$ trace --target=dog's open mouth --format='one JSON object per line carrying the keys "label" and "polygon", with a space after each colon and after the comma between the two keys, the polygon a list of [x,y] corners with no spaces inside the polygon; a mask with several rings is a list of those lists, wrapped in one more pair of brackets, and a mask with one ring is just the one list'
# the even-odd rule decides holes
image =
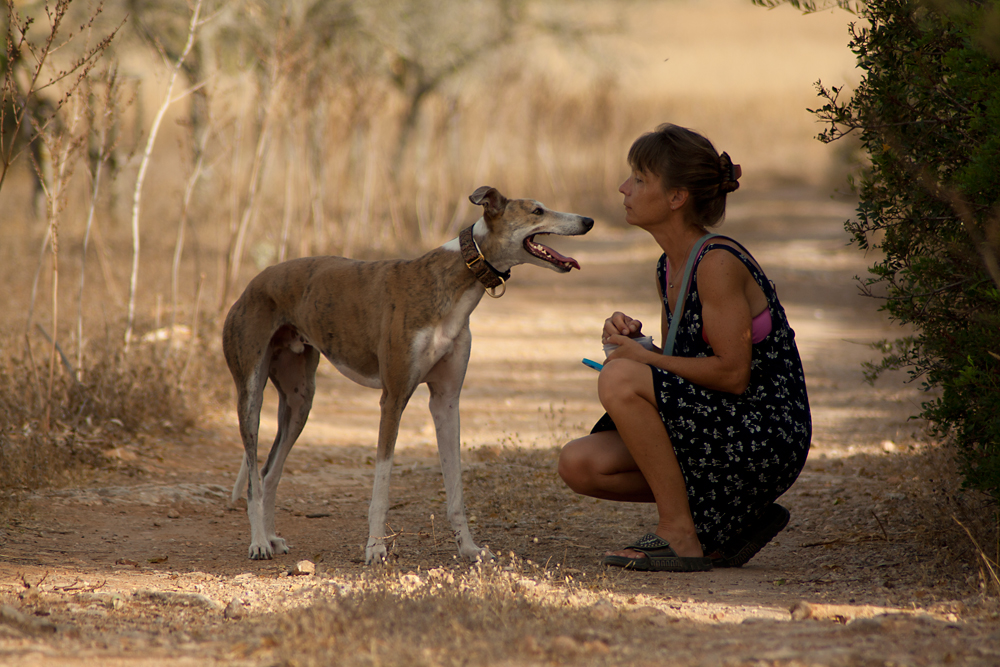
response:
{"label": "dog's open mouth", "polygon": [[525,249],[531,254],[541,259],[568,271],[573,268],[580,269],[579,263],[571,257],[567,257],[548,247],[539,243],[534,240],[536,236],[547,235],[546,233],[538,233],[525,238],[524,243]]}

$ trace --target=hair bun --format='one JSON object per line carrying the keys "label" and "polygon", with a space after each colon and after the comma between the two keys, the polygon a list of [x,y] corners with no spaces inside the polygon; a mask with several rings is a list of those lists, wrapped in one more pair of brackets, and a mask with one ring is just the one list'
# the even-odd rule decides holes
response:
{"label": "hair bun", "polygon": [[719,195],[724,195],[737,190],[740,186],[738,180],[742,175],[742,170],[740,165],[733,163],[728,153],[724,152],[720,155],[720,168]]}

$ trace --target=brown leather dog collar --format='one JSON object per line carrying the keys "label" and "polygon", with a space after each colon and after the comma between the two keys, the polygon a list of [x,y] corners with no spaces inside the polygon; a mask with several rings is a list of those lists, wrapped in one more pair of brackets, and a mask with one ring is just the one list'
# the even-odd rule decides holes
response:
{"label": "brown leather dog collar", "polygon": [[[510,271],[500,272],[488,262],[482,254],[473,236],[473,225],[462,230],[459,236],[460,247],[463,259],[467,266],[484,286],[491,297],[498,298],[505,293],[506,285],[506,280],[510,278]],[[504,289],[498,294],[494,293],[496,289],[502,285]]]}

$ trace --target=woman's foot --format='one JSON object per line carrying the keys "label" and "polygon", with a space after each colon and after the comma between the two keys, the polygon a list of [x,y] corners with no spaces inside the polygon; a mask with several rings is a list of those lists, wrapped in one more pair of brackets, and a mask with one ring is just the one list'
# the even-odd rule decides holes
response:
{"label": "woman's foot", "polygon": [[762,513],[759,518],[745,529],[723,549],[713,552],[710,556],[715,567],[740,567],[752,558],[783,529],[787,526],[791,515],[787,509],[773,502]]}
{"label": "woman's foot", "polygon": [[[701,544],[697,537],[693,535],[675,534],[672,535],[658,528],[654,533],[649,533],[668,543],[677,555],[683,557],[700,557],[704,555]],[[614,555],[629,558],[642,558],[644,553],[628,547],[622,550],[614,552],[606,552],[606,555]]]}
{"label": "woman's foot", "polygon": [[[712,569],[712,560],[702,555],[700,543],[697,547],[697,555],[683,555],[673,548],[671,544],[655,533],[648,533],[621,551],[606,554],[602,561],[603,565],[643,571],[663,571],[678,572],[707,571]],[[685,550],[689,552],[693,549],[689,547]]]}

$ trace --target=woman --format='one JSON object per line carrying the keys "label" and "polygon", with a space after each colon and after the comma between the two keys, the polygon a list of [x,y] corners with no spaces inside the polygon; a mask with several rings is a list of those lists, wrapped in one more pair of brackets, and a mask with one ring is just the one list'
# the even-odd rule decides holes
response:
{"label": "woman", "polygon": [[[679,315],[671,352],[640,344],[642,323],[618,311],[605,322],[602,339],[611,349],[598,381],[598,395],[607,412],[589,435],[566,444],[561,453],[558,472],[570,488],[579,493],[603,499],[656,503],[659,519],[656,529],[621,551],[606,554],[603,564],[640,570],[697,571],[743,564],[788,524],[788,511],[773,502],[792,485],[804,465],[811,436],[811,421],[803,372],[793,336],[773,287],[751,256],[736,242],[725,237],[702,238],[724,217],[726,195],[738,188],[741,169],[700,134],[667,123],[637,139],[628,154],[632,174],[621,186],[628,224],[646,230],[664,251],[657,268],[657,282],[664,306],[661,324],[665,341],[673,319]],[[692,267],[686,291],[678,304],[689,259]]]}

